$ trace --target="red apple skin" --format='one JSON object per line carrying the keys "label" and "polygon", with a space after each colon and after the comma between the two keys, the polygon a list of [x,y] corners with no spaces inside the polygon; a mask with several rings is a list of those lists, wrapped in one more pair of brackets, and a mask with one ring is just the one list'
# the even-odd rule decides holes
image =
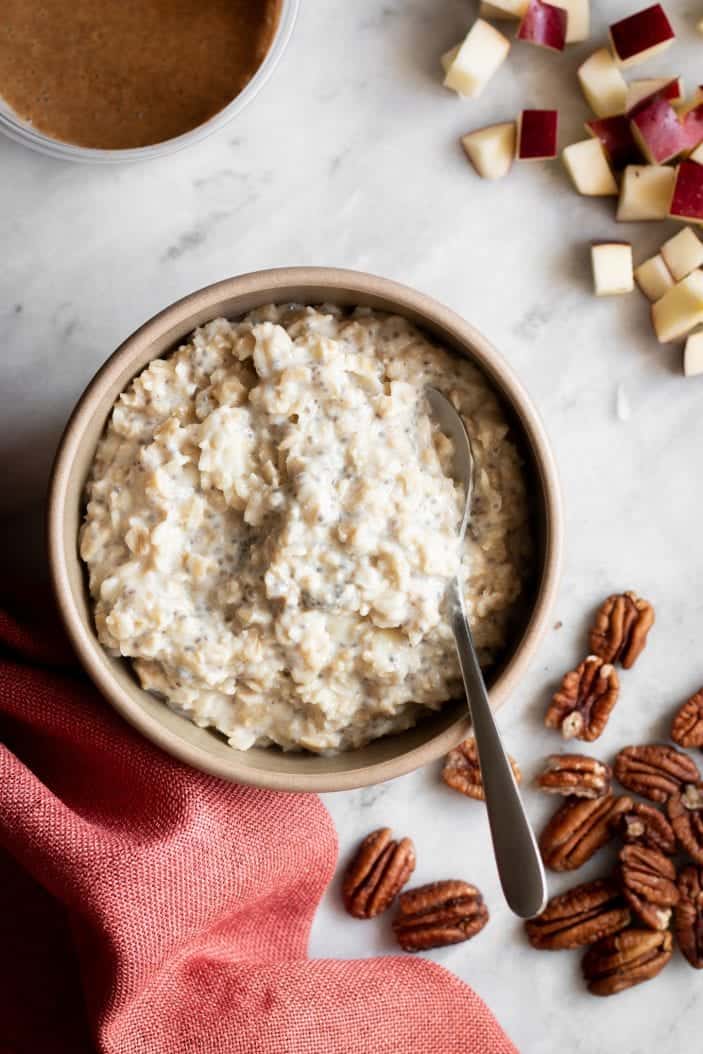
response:
{"label": "red apple skin", "polygon": [[620,170],[631,164],[638,164],[642,162],[642,157],[639,149],[633,137],[629,121],[623,114],[611,117],[598,119],[586,122],[586,129],[590,134],[599,139],[607,155],[611,165],[615,170]]}
{"label": "red apple skin", "polygon": [[655,4],[615,23],[610,26],[611,38],[616,55],[621,61],[625,61],[647,50],[675,37],[675,33],[661,4]]}
{"label": "red apple skin", "polygon": [[562,51],[565,46],[568,16],[566,10],[540,0],[530,0],[529,6],[523,17],[516,38],[558,51]]}
{"label": "red apple skin", "polygon": [[691,161],[683,161],[678,168],[670,212],[672,216],[699,222],[703,222],[703,166]]}
{"label": "red apple skin", "polygon": [[662,164],[679,155],[686,147],[684,128],[677,113],[665,98],[656,98],[645,107],[638,109],[631,121],[633,135],[649,162],[653,164]]}
{"label": "red apple skin", "polygon": [[517,156],[523,160],[550,159],[557,156],[558,110],[524,110],[521,115]]}
{"label": "red apple skin", "polygon": [[686,114],[683,120],[683,130],[686,150],[694,150],[703,140],[703,103],[702,103]]}
{"label": "red apple skin", "polygon": [[631,119],[643,109],[647,108],[651,103],[657,99],[661,99],[669,101],[674,101],[681,98],[680,78],[675,78],[664,87],[646,96],[628,111],[626,116]]}

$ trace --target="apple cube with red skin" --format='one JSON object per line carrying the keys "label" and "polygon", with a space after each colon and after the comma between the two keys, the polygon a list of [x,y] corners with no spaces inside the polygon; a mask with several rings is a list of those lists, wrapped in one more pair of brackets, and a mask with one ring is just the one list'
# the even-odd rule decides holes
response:
{"label": "apple cube with red skin", "polygon": [[606,48],[602,48],[589,57],[579,68],[577,73],[581,88],[587,103],[597,117],[607,117],[624,113],[627,94],[627,85],[611,54]]}
{"label": "apple cube with red skin", "polygon": [[518,135],[517,156],[519,160],[546,160],[555,158],[557,154],[558,110],[524,110],[520,117]]}
{"label": "apple cube with red skin", "polygon": [[611,25],[609,33],[614,53],[621,67],[629,67],[639,63],[670,46],[675,38],[675,33],[661,4],[655,4]]}
{"label": "apple cube with red skin", "polygon": [[703,143],[698,147],[690,154],[689,160],[697,163],[703,166]]}
{"label": "apple cube with red skin", "polygon": [[588,132],[600,141],[611,165],[615,170],[619,170],[630,164],[634,164],[641,160],[641,155],[633,136],[629,121],[625,115],[616,115],[611,117],[596,119],[586,122],[585,126]]}
{"label": "apple cube with red skin", "polygon": [[662,164],[678,156],[686,148],[686,139],[683,125],[676,111],[668,100],[655,96],[653,100],[637,108],[630,121],[633,136],[646,159],[652,164]]}
{"label": "apple cube with red skin", "polygon": [[699,144],[703,143],[703,104],[699,103],[690,109],[683,112],[681,115],[686,150],[694,150]]}
{"label": "apple cube with red skin", "polygon": [[672,103],[682,99],[684,94],[682,79],[678,77],[673,79],[663,78],[653,78],[630,81],[627,86],[625,113],[631,115],[641,106],[651,100],[655,96],[666,99]]}
{"label": "apple cube with red skin", "polygon": [[504,177],[511,168],[515,157],[516,131],[515,122],[508,122],[479,129],[462,137],[461,144],[469,160],[478,174],[485,179],[493,180]]}
{"label": "apple cube with red skin", "polygon": [[703,165],[690,160],[685,160],[677,167],[673,194],[669,210],[671,218],[684,220],[698,224],[703,224]]}
{"label": "apple cube with red skin", "polygon": [[517,35],[518,39],[557,51],[563,51],[566,41],[568,17],[566,10],[540,0],[531,0],[520,24]]}

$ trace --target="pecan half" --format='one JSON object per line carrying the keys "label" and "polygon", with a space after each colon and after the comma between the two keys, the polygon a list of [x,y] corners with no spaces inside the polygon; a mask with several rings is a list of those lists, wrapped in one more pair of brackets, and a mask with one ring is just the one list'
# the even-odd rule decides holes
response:
{"label": "pecan half", "polygon": [[600,879],[579,885],[566,892],[551,898],[541,915],[525,923],[526,935],[534,948],[550,950],[571,949],[590,944],[607,935],[620,931],[630,924],[631,914],[616,883],[609,879]]}
{"label": "pecan half", "polygon": [[393,922],[393,929],[398,943],[404,950],[412,952],[459,943],[475,936],[487,923],[489,914],[479,890],[474,886],[459,880],[449,880],[431,883],[402,893],[398,902],[398,912]]}
{"label": "pecan half", "polygon": [[415,854],[413,842],[408,838],[397,841],[392,840],[390,828],[381,828],[369,834],[362,842],[346,871],[342,888],[342,897],[347,912],[356,918],[372,918],[387,910],[415,868]]}
{"label": "pecan half", "polygon": [[667,807],[670,822],[679,843],[697,864],[703,866],[703,782],[687,784],[681,793],[673,794],[668,802]]}
{"label": "pecan half", "polygon": [[668,928],[671,917],[671,909],[678,902],[679,894],[676,882],[676,870],[670,858],[655,850],[634,843],[623,848],[620,853],[620,871],[625,898],[641,921],[651,929],[664,930]]}
{"label": "pecan half", "polygon": [[[450,787],[462,793],[468,797],[478,800],[485,800],[485,796],[475,739],[469,738],[461,743],[446,756],[442,772],[442,779]],[[519,767],[513,757],[509,758],[515,780],[519,783],[521,779],[521,773]]]}
{"label": "pecan half", "polygon": [[609,996],[646,981],[657,975],[670,960],[672,953],[672,939],[671,932],[632,928],[602,939],[589,948],[582,961],[582,971],[590,993],[601,996]]}
{"label": "pecan half", "polygon": [[564,676],[560,687],[553,697],[545,717],[546,727],[560,730],[565,739],[576,738],[588,741],[596,740],[605,728],[610,714],[618,698],[619,686],[618,676],[614,668],[595,655],[589,655],[577,668]]}
{"label": "pecan half", "polygon": [[670,796],[680,790],[685,783],[697,782],[700,777],[696,766],[692,759],[675,748],[666,745],[653,744],[638,746],[629,746],[623,749],[617,754],[614,764],[614,773],[617,780],[626,788],[648,799],[659,802],[666,802]]}
{"label": "pecan half", "polygon": [[608,765],[594,758],[576,754],[552,754],[546,760],[545,768],[536,778],[537,787],[549,793],[588,798],[599,798],[610,792],[611,769]]}
{"label": "pecan half", "polygon": [[692,966],[697,969],[703,969],[703,869],[690,865],[682,869],[678,881],[680,898],[674,912],[674,929],[681,952]]}
{"label": "pecan half", "polygon": [[615,594],[608,597],[598,610],[589,638],[589,647],[592,653],[599,656],[607,663],[619,662],[626,669],[632,667],[646,645],[647,636],[655,620],[654,610],[651,604],[640,598],[632,590],[621,594]]}
{"label": "pecan half", "polygon": [[578,868],[612,838],[615,816],[632,808],[632,799],[626,796],[616,797],[610,794],[598,799],[568,798],[551,819],[542,833],[539,843],[545,865],[555,871],[573,870]]}
{"label": "pecan half", "polygon": [[676,743],[683,747],[703,747],[703,689],[700,689],[679,708],[672,722],[671,737]]}
{"label": "pecan half", "polygon": [[655,806],[640,802],[635,802],[630,810],[621,814],[617,817],[615,827],[617,832],[626,844],[636,843],[656,850],[670,856],[676,852],[676,842],[673,828],[663,813]]}

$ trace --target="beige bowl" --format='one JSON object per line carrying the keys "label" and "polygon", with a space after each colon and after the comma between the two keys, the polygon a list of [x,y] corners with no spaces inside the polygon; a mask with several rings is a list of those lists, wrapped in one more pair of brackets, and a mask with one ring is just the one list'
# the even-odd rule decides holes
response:
{"label": "beige bowl", "polygon": [[557,586],[562,548],[562,516],[559,488],[553,459],[541,423],[531,402],[505,362],[479,333],[455,314],[428,297],[388,280],[357,272],[324,268],[294,268],[258,272],[222,281],[181,299],[141,327],[114,353],[88,386],[69,420],[56,457],[50,489],[48,528],[49,559],[56,597],[67,631],[85,668],[108,702],[149,739],[181,760],[214,775],[247,784],[289,791],[343,790],[371,784],[404,774],[445,754],[470,732],[465,702],[453,702],[404,733],[386,736],[364,747],[332,757],[259,748],[243,752],[231,748],[217,733],[197,727],[140,688],[127,662],[109,657],[97,641],[77,540],[82,515],[84,486],[98,441],[117,396],[151,359],[167,353],[197,326],[218,316],[237,317],[268,302],[335,303],[341,305],[362,305],[404,315],[440,343],[469,357],[484,371],[502,397],[527,464],[537,533],[537,556],[532,592],[522,627],[490,682],[491,705],[498,707],[522,678],[546,628]]}

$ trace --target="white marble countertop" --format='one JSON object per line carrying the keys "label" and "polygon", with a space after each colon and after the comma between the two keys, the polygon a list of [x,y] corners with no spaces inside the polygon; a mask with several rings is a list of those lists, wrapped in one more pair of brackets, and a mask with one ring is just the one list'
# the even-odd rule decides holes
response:
{"label": "white marble countertop", "polygon": [[[682,379],[679,348],[659,348],[649,330],[647,305],[639,294],[597,302],[591,295],[587,244],[594,238],[631,238],[639,261],[675,229],[665,224],[617,226],[610,201],[577,198],[559,164],[518,165],[504,183],[484,184],[472,174],[456,144],[459,133],[513,116],[524,106],[560,108],[562,145],[581,137],[586,111],[576,87],[574,69],[600,40],[606,22],[638,8],[631,0],[596,2],[592,43],[555,55],[521,44],[479,101],[459,101],[439,86],[438,55],[457,40],[472,16],[469,2],[427,0],[305,0],[292,45],[269,84],[235,124],[192,151],[140,167],[92,168],[51,161],[0,138],[0,448],[3,464],[2,510],[13,517],[1,532],[4,560],[16,566],[20,549],[32,535],[54,445],[71,405],[95,369],[127,334],[161,307],[197,287],[236,272],[285,264],[335,264],[385,274],[431,293],[466,316],[502,350],[533,394],[555,444],[566,501],[567,548],[564,577],[554,618],[564,625],[549,634],[527,679],[499,716],[502,730],[529,783],[543,755],[560,745],[540,724],[550,685],[584,655],[584,631],[593,606],[610,589],[636,588],[655,603],[659,618],[644,658],[624,679],[622,699],[596,751],[608,757],[625,744],[665,735],[672,709],[703,680],[699,641],[703,615],[701,590],[703,382]],[[577,953],[534,953],[500,900],[483,807],[442,787],[435,766],[383,786],[325,798],[338,827],[343,860],[360,837],[381,823],[413,836],[419,853],[417,880],[464,876],[483,888],[492,922],[475,941],[432,955],[478,989],[523,1053],[596,1052],[683,1054],[700,1046],[702,979],[678,956],[657,980],[605,1002],[589,997],[580,984]],[[343,915],[333,886],[315,921],[310,953],[321,956],[365,956],[392,952],[388,922],[360,923]],[[693,30],[701,4],[672,1],[667,5],[682,36],[677,49],[638,69],[634,76],[687,73],[690,88],[700,80],[702,41]],[[538,825],[553,806],[528,789],[528,809]],[[600,873],[609,864],[603,853],[584,874]]]}

